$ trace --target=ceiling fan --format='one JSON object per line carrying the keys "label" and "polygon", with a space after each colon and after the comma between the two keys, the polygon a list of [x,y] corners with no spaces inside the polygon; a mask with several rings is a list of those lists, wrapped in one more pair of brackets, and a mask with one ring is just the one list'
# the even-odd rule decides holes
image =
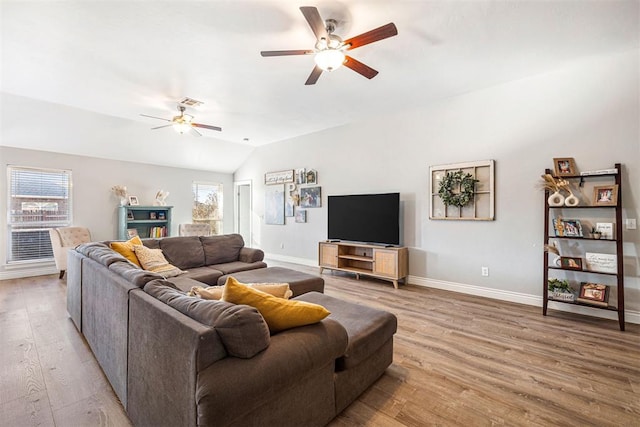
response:
{"label": "ceiling fan", "polygon": [[173,126],[175,130],[181,134],[191,131],[197,136],[201,136],[203,135],[194,128],[201,128],[219,131],[222,131],[221,127],[214,126],[192,122],[193,116],[185,113],[185,106],[181,105],[178,105],[178,110],[180,111],[180,115],[175,116],[171,119],[167,119],[143,114],[139,114],[142,116],[172,122],[169,124],[152,128],[152,130]]}
{"label": "ceiling fan", "polygon": [[332,19],[322,20],[316,7],[299,7],[302,13],[309,24],[317,39],[314,50],[307,50],[261,51],[262,57],[296,55],[307,55],[314,54],[316,65],[304,85],[314,85],[323,71],[332,71],[343,65],[347,67],[369,79],[375,77],[379,72],[345,54],[344,52],[387,38],[397,35],[397,29],[393,22],[351,38],[344,41],[334,33],[338,21]]}

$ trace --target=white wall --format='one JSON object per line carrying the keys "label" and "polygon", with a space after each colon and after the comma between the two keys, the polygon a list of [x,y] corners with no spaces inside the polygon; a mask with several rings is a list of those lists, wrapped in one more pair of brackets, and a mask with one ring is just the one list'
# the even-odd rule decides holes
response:
{"label": "white wall", "polygon": [[[225,196],[223,211],[225,233],[233,233],[233,180],[231,174],[184,169],[105,159],[7,147],[0,147],[0,162],[6,172],[6,165],[12,165],[72,170],[73,224],[87,226],[95,240],[117,239],[117,210],[118,200],[111,191],[111,187],[118,184],[127,186],[129,194],[138,196],[141,205],[152,205],[157,191],[162,188],[170,193],[166,201],[169,206],[173,206],[171,235],[177,235],[178,224],[191,222],[192,198],[192,181],[200,181],[222,183]],[[6,179],[1,179],[0,184],[0,196],[2,216],[0,222],[0,278],[19,277],[26,272],[6,267],[7,239],[7,230]],[[52,140],[61,136],[52,134]]]}
{"label": "white wall", "polygon": [[[639,54],[637,50],[577,62],[556,71],[474,92],[420,108],[293,139],[257,149],[235,173],[235,180],[253,179],[254,185],[254,239],[269,255],[309,264],[317,264],[317,242],[326,238],[326,208],[308,209],[308,223],[298,224],[288,217],[286,226],[264,225],[264,172],[303,167],[317,169],[325,205],[328,195],[400,191],[404,209],[404,244],[410,248],[410,275],[413,282],[473,292],[531,303],[540,303],[542,292],[543,193],[535,187],[545,168],[552,168],[552,157],[575,157],[579,171],[607,168],[618,162],[624,163],[623,217],[637,218],[640,211],[640,159]],[[485,159],[496,160],[496,221],[486,222],[429,220],[428,166]],[[639,231],[625,231],[624,236],[627,310],[640,310],[640,288],[638,259]],[[490,267],[490,277],[480,277],[481,265]]]}

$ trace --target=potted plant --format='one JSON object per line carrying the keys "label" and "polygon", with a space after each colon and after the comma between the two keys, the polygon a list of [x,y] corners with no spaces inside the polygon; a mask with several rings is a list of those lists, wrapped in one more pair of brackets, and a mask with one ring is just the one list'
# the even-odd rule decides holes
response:
{"label": "potted plant", "polygon": [[548,284],[549,298],[554,299],[565,301],[575,301],[575,296],[573,290],[566,279],[558,279],[552,278],[548,280]]}
{"label": "potted plant", "polygon": [[594,227],[592,227],[591,234],[594,239],[600,239],[602,235],[602,232]]}

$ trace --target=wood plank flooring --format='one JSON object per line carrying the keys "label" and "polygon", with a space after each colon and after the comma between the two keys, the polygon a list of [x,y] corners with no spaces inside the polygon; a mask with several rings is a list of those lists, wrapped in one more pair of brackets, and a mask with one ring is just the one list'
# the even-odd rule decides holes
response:
{"label": "wood plank flooring", "polygon": [[[332,427],[355,426],[554,426],[640,426],[640,325],[627,324],[627,332],[619,332],[617,322],[552,311],[544,318],[540,308],[408,285],[395,290],[390,282],[362,278],[356,281],[352,275],[325,271],[326,294],[346,300],[387,310],[398,316],[398,329],[394,344],[394,362],[385,375],[331,423]],[[65,281],[52,276],[0,281],[0,426],[131,426],[126,415],[84,340],[75,329],[66,312]],[[269,265],[280,265],[315,274],[317,269],[296,265],[270,262]]]}

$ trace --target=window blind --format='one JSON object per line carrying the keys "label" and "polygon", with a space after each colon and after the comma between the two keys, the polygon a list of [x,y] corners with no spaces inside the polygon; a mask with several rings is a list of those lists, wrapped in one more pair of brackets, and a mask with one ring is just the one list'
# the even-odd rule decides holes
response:
{"label": "window blind", "polygon": [[71,212],[71,171],[30,168],[26,167],[8,166],[9,193],[8,198],[8,256],[7,263],[48,260],[54,257],[48,232],[52,228],[68,226],[72,223]]}

